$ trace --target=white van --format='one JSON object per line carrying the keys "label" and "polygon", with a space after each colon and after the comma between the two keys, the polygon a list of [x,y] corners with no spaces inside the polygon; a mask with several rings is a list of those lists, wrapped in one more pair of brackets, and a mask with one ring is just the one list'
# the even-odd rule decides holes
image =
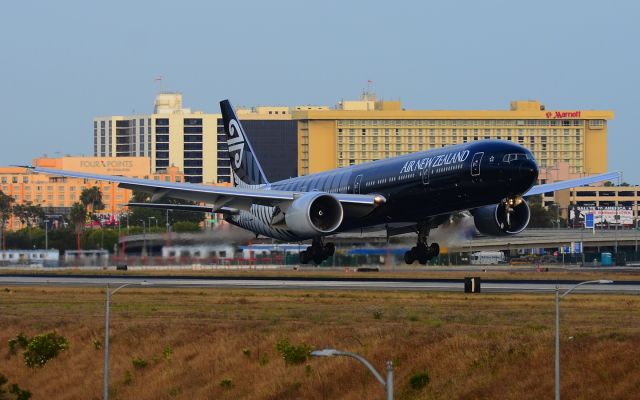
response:
{"label": "white van", "polygon": [[470,259],[470,263],[476,265],[491,265],[503,263],[505,262],[505,257],[503,252],[499,251],[482,251],[480,252],[472,253]]}

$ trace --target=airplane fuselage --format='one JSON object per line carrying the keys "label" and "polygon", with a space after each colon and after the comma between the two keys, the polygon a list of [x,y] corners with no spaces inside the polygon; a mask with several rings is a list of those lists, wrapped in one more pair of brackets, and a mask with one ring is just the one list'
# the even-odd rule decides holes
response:
{"label": "airplane fuselage", "polygon": [[[508,197],[522,195],[536,182],[538,170],[531,152],[522,146],[506,141],[484,140],[419,152],[271,183],[264,186],[265,189],[293,191],[302,193],[316,191],[328,193],[369,194],[380,194],[386,199],[386,203],[367,215],[356,215],[347,213],[339,228],[334,233],[380,225],[417,222],[438,216],[498,203]],[[228,222],[262,235],[285,241],[298,241],[312,238],[298,236],[286,228],[274,227],[269,224],[275,207],[253,205],[250,210],[226,217]]]}

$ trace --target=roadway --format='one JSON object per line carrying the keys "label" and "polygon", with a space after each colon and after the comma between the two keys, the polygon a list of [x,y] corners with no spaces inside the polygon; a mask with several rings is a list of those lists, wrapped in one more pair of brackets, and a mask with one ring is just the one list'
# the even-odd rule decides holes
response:
{"label": "roadway", "polygon": [[[465,287],[462,279],[425,279],[349,278],[294,278],[254,277],[250,278],[224,277],[196,277],[140,276],[65,276],[0,275],[0,286],[46,286],[69,287],[101,287],[128,284],[152,288],[194,288],[261,289],[328,290],[421,291],[461,292]],[[505,293],[546,293],[553,292],[557,284],[561,289],[567,289],[581,281],[533,280],[482,280],[482,292]],[[621,281],[609,284],[583,285],[576,291],[594,293],[640,294],[640,281]]]}
{"label": "roadway", "polygon": [[[434,241],[440,241],[443,246],[454,252],[506,250],[512,250],[534,248],[556,248],[564,246],[569,246],[573,243],[582,242],[584,247],[595,248],[608,248],[625,247],[629,249],[637,249],[640,242],[640,231],[631,229],[599,229],[595,230],[583,229],[528,229],[516,235],[503,237],[490,237],[477,234],[467,237],[462,232],[463,228],[442,230],[437,229],[432,231]],[[256,239],[252,236],[238,230],[231,230],[226,233],[217,234],[213,231],[207,231],[199,233],[172,233],[170,242],[176,245],[216,244],[244,244],[250,241],[255,244],[271,244],[273,240],[265,238]],[[332,236],[328,239],[334,242],[339,246],[356,246],[366,244],[370,244],[378,246],[387,246],[387,238],[384,231],[376,232],[358,232],[342,233]],[[126,249],[139,251],[143,246],[159,249],[169,241],[169,237],[164,233],[124,236],[121,241],[126,243]],[[391,237],[391,247],[409,247],[415,244],[416,236],[412,233],[395,236]]]}

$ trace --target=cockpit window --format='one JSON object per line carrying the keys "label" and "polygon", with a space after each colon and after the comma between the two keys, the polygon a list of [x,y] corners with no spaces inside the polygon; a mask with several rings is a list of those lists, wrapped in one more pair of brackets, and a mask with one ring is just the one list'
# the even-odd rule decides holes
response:
{"label": "cockpit window", "polygon": [[510,162],[518,160],[523,160],[527,159],[529,160],[533,160],[533,159],[532,155],[525,153],[511,153],[509,154],[505,154],[503,157],[503,162]]}

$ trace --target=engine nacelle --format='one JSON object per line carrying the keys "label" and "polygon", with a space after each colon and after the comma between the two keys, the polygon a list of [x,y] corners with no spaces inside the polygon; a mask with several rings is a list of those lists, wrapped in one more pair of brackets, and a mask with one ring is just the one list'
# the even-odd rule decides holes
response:
{"label": "engine nacelle", "polygon": [[310,237],[333,232],[339,227],[343,219],[343,208],[341,203],[333,196],[329,194],[321,192],[308,192],[303,195],[292,202],[285,215],[285,220],[287,227],[297,235]]}
{"label": "engine nacelle", "polygon": [[530,210],[528,204],[521,198],[516,201],[505,201],[498,204],[479,208],[473,211],[474,223],[479,232],[484,234],[494,236],[500,236],[516,234],[522,232],[528,225],[530,218]]}

